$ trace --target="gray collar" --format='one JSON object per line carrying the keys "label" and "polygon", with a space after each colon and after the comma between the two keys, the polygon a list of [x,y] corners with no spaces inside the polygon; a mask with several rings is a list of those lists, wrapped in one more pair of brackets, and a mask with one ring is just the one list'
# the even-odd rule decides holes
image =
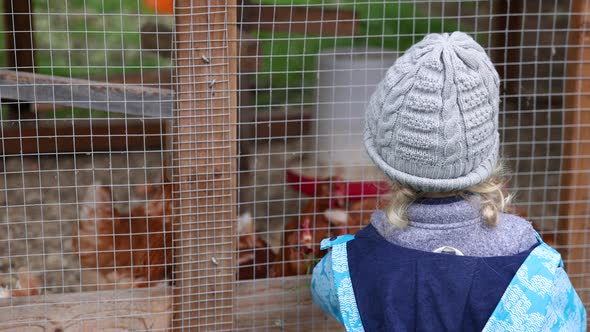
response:
{"label": "gray collar", "polygon": [[444,225],[446,229],[452,224],[456,224],[456,226],[470,224],[480,221],[481,217],[479,209],[478,199],[473,197],[468,200],[460,200],[449,203],[436,204],[414,203],[408,207],[408,217],[411,226],[430,228],[429,226]]}
{"label": "gray collar", "polygon": [[[479,209],[478,199],[474,197],[467,200],[460,200],[449,203],[444,203],[438,204],[435,199],[424,203],[418,202],[411,204],[408,208],[409,227],[428,229],[447,229],[467,227],[475,224],[481,222],[481,215]],[[389,234],[397,228],[387,221],[385,212],[381,210],[374,212],[371,222],[381,234]]]}

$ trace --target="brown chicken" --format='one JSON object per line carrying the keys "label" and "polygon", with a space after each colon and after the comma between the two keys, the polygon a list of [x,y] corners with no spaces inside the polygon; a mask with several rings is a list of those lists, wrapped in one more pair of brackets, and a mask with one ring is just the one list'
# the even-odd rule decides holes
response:
{"label": "brown chicken", "polygon": [[282,245],[277,258],[280,263],[271,265],[271,277],[276,277],[306,274],[315,260],[321,258],[321,254],[319,248],[320,241],[324,238],[329,237],[330,231],[330,224],[322,213],[336,203],[331,197],[331,187],[330,183],[320,184],[317,193],[317,197],[309,201],[298,216],[291,220],[286,226],[284,230]]}
{"label": "brown chicken", "polygon": [[346,224],[347,228],[346,229],[346,234],[354,234],[365,226],[370,223],[371,215],[375,210],[383,208],[386,201],[384,197],[376,198],[372,197],[370,198],[365,198],[353,201],[349,201],[347,210],[349,218]]}
{"label": "brown chicken", "polygon": [[311,265],[317,260],[321,258],[322,254],[319,249],[319,242],[329,234],[329,223],[323,216],[319,215],[313,216],[304,217],[300,223],[299,217],[290,222],[285,228],[283,244],[277,258],[280,263],[271,265],[271,277],[289,276],[296,275],[307,274]]}
{"label": "brown chicken", "polygon": [[307,274],[311,272],[312,266],[325,255],[326,251],[320,250],[320,243],[322,239],[347,234],[354,234],[365,225],[369,223],[371,212],[376,208],[378,200],[374,198],[366,198],[347,202],[343,184],[330,182],[319,185],[316,198],[310,200],[299,215],[286,225],[282,248],[279,253],[278,258],[281,264],[274,264],[271,268],[271,276],[275,277]]}
{"label": "brown chicken", "polygon": [[0,287],[0,298],[21,297],[32,296],[40,294],[41,285],[41,281],[36,277],[31,275],[28,271],[24,270],[18,273],[19,277],[15,288],[11,289]]}
{"label": "brown chicken", "polygon": [[172,200],[172,186],[165,176],[162,185],[150,185],[145,188],[148,203],[134,206],[128,214],[121,213],[114,207],[110,187],[95,184],[88,193],[80,213],[80,220],[77,234],[73,239],[73,249],[79,254],[81,266],[84,270],[89,269],[90,275],[95,275],[96,281],[92,281],[99,289],[141,287],[146,287],[159,283],[169,275],[169,267],[172,261]]}
{"label": "brown chicken", "polygon": [[269,266],[276,261],[276,255],[269,247],[267,243],[255,233],[253,220],[250,213],[244,213],[239,217],[238,222],[239,245],[238,252],[238,279],[241,280],[265,278],[269,278]]}

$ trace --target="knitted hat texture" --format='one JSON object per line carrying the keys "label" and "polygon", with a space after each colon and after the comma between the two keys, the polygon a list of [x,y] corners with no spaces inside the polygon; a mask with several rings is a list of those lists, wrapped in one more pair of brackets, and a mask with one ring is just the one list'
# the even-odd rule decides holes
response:
{"label": "knitted hat texture", "polygon": [[461,32],[449,34],[430,34],[413,46],[390,68],[372,96],[367,109],[364,141],[368,154],[378,167],[395,182],[426,192],[445,192],[459,190],[484,182],[492,173],[497,163],[499,145],[498,122],[499,96],[499,76],[483,48],[469,36]]}

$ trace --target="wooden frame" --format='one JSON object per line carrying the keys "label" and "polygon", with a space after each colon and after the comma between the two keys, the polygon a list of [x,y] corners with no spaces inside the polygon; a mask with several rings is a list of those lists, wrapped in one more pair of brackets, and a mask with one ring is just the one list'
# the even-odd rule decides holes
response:
{"label": "wooden frame", "polygon": [[[169,326],[172,299],[170,295],[170,289],[159,287],[151,288],[72,293],[64,294],[54,294],[6,299],[0,299],[0,331],[58,331],[67,332],[115,330],[121,331],[134,331],[163,330]],[[112,319],[113,315],[121,316],[121,319]]]}
{"label": "wooden frame", "polygon": [[[28,330],[38,328],[39,330],[68,332],[81,331],[121,330],[134,331],[163,330],[168,329],[170,321],[174,288],[162,287],[151,288],[62,294],[53,294],[26,298],[0,299],[0,331]],[[267,329],[285,331],[309,331],[324,330],[335,331],[342,330],[340,323],[324,315],[320,309],[312,304],[308,286],[310,282],[309,277],[290,277],[278,279],[249,281],[240,281],[235,284],[235,297],[234,330],[260,330]],[[124,319],[112,320],[113,313],[119,313]]]}
{"label": "wooden frame", "polygon": [[237,108],[236,100],[237,84],[237,25],[235,1],[215,0],[204,2],[197,0],[176,0],[176,84],[177,104],[174,119],[172,143],[173,159],[173,182],[178,184],[178,190],[174,194],[174,201],[179,205],[175,211],[178,221],[175,231],[175,263],[174,278],[177,288],[174,294],[174,330],[195,327],[206,330],[233,330],[233,312],[234,286],[236,272],[234,252],[226,248],[235,248],[236,192],[236,146]]}
{"label": "wooden frame", "polygon": [[[32,0],[3,0],[4,20],[4,26],[6,33],[5,45],[7,58],[7,67],[14,68],[15,70],[32,72],[34,69],[34,42],[33,33],[34,29],[33,20],[33,14],[31,16]],[[27,118],[35,118],[31,108],[31,104],[22,102],[9,105],[9,116],[14,119]]]}
{"label": "wooden frame", "polygon": [[570,35],[568,54],[567,108],[564,126],[565,130],[564,164],[561,183],[562,187],[560,201],[564,203],[560,207],[560,213],[565,219],[559,221],[559,232],[557,236],[557,246],[564,254],[565,265],[569,275],[583,302],[588,303],[590,299],[590,248],[587,241],[590,237],[590,221],[587,214],[590,209],[590,84],[588,80],[590,74],[590,32],[588,28],[590,21],[590,0],[582,0],[574,2],[570,19]]}
{"label": "wooden frame", "polygon": [[163,148],[162,136],[166,134],[164,122],[172,117],[173,102],[175,98],[173,90],[145,87],[140,85],[109,83],[52,76],[19,71],[0,70],[0,96],[19,102],[35,102],[38,108],[48,105],[49,110],[62,106],[113,112],[127,115],[150,116],[155,119],[140,119],[136,118],[116,119],[68,120],[62,119],[54,120],[32,119],[15,121],[10,125],[5,125],[0,128],[0,136],[2,140],[1,152],[5,155],[18,154],[71,152],[115,151],[120,150],[135,151]]}
{"label": "wooden frame", "polygon": [[263,5],[254,3],[251,1],[243,1],[240,7],[241,11],[240,16],[242,28],[254,31],[267,31],[322,35],[323,36],[353,36],[357,32],[355,12],[349,10],[345,10],[325,8],[318,6],[315,7],[323,10],[309,10],[314,6],[299,6]]}
{"label": "wooden frame", "polygon": [[29,122],[21,121],[12,126],[2,127],[0,133],[0,153],[5,156],[12,155],[19,155],[69,153],[80,153],[86,151],[144,151],[150,149],[158,150],[164,145],[164,136],[166,132],[166,121],[158,119],[133,119],[114,119],[76,120],[34,120]]}
{"label": "wooden frame", "polygon": [[497,70],[504,83],[503,90],[503,94],[508,98],[515,98],[519,95],[518,70],[520,56],[523,51],[519,47],[522,43],[521,28],[523,17],[522,17],[524,9],[522,1],[497,0],[492,2],[492,25],[494,29],[492,45],[493,48],[490,53],[493,63],[497,64]]}
{"label": "wooden frame", "polygon": [[16,100],[35,101],[37,103],[58,105],[119,113],[123,114],[145,116],[157,118],[171,118],[174,98],[173,90],[145,87],[137,85],[110,83],[61,77],[6,70],[0,70],[0,94],[3,98],[7,97]]}

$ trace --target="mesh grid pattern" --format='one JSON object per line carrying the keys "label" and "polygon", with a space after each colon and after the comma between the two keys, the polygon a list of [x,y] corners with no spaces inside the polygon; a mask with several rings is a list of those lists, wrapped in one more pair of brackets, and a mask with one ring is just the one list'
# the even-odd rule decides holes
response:
{"label": "mesh grid pattern", "polygon": [[585,303],[590,304],[590,240],[588,231],[590,211],[590,144],[586,78],[590,60],[586,53],[588,2],[568,0],[486,1],[396,1],[316,0],[204,1],[6,0],[4,6],[0,79],[2,152],[0,186],[0,283],[3,287],[0,305],[17,309],[0,313],[0,328],[46,326],[68,330],[115,327],[125,330],[163,330],[172,325],[181,329],[331,331],[337,326],[312,305],[308,289],[310,268],[322,256],[317,244],[323,237],[353,232],[367,223],[372,210],[382,206],[388,180],[366,158],[361,138],[364,122],[364,108],[377,82],[400,54],[427,33],[461,30],[470,34],[489,52],[502,80],[500,116],[501,154],[511,173],[510,188],[515,194],[515,212],[529,219],[546,240],[561,252],[573,283]]}

